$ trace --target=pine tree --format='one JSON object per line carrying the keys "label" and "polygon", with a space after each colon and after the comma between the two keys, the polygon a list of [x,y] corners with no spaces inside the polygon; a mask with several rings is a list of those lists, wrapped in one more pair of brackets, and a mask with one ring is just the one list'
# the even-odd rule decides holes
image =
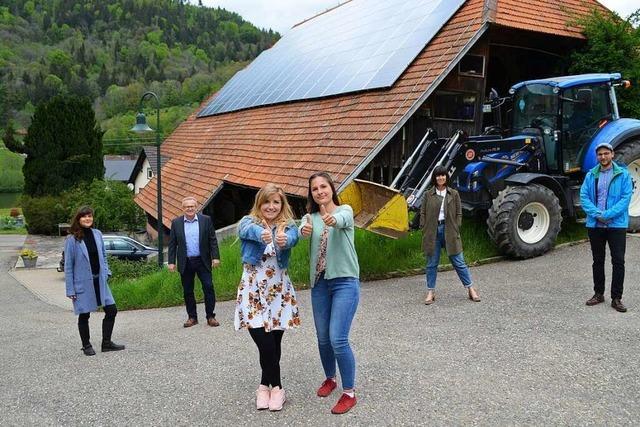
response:
{"label": "pine tree", "polygon": [[24,147],[16,140],[15,135],[15,131],[14,126],[12,121],[8,121],[7,126],[6,124],[4,135],[2,139],[4,144],[7,149],[13,152],[20,153],[24,153]]}
{"label": "pine tree", "polygon": [[105,64],[103,64],[100,70],[97,81],[98,85],[100,88],[101,94],[104,94],[111,83],[111,79],[107,71]]}
{"label": "pine tree", "polygon": [[24,151],[27,156],[23,169],[25,180],[24,194],[34,197],[49,195],[57,195],[80,182],[88,182],[104,176],[104,169],[102,157],[102,132],[98,127],[90,101],[86,98],[81,98],[74,96],[57,96],[48,101],[38,105],[24,142]]}

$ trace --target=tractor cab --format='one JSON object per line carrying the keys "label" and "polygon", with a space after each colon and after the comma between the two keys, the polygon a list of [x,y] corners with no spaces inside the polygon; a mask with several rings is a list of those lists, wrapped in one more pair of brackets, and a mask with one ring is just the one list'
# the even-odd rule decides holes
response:
{"label": "tractor cab", "polygon": [[588,148],[596,133],[609,122],[618,119],[618,114],[614,86],[622,80],[619,73],[611,74],[588,74],[544,79],[521,82],[513,86],[510,91],[513,100],[512,135],[538,133],[541,137],[548,173],[562,175],[576,174],[584,172],[583,165]]}

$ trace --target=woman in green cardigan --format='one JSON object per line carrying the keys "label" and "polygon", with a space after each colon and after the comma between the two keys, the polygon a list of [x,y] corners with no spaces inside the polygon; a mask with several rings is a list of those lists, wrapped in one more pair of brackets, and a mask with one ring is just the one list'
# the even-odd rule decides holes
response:
{"label": "woman in green cardigan", "polygon": [[359,273],[359,266],[354,244],[354,222],[352,208],[339,202],[333,181],[327,173],[322,172],[312,175],[309,179],[307,209],[308,213],[303,219],[300,229],[301,237],[310,238],[310,283],[312,287],[312,306],[320,356],[326,378],[318,390],[316,395],[326,398],[336,387],[336,361],[341,374],[343,393],[331,412],[335,414],[341,414],[350,410],[357,403],[354,391],[355,383],[355,359],[349,343],[349,332],[358,304],[360,292]]}

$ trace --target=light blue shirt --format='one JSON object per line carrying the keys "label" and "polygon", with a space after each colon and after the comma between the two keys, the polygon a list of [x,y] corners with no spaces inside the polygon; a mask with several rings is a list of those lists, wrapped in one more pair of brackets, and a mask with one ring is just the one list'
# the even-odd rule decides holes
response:
{"label": "light blue shirt", "polygon": [[[606,207],[609,187],[611,180],[613,176],[613,167],[605,170],[601,169],[598,179],[597,196],[597,207],[602,213],[608,208]],[[596,225],[598,227],[606,227],[606,224],[598,221]]]}
{"label": "light blue shirt", "polygon": [[199,226],[197,214],[193,220],[188,220],[186,216],[184,218],[184,226],[186,245],[187,253],[187,257],[195,257],[200,255],[199,244]]}

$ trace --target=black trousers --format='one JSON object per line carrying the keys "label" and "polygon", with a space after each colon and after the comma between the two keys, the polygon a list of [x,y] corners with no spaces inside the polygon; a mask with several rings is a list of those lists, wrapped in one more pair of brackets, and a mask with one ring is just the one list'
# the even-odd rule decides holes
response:
{"label": "black trousers", "polygon": [[591,246],[593,261],[592,267],[594,286],[594,292],[598,294],[604,294],[605,288],[605,269],[604,267],[606,246],[608,243],[611,256],[612,268],[611,295],[611,299],[622,299],[625,271],[626,228],[588,228],[588,234]]}
{"label": "black trousers", "polygon": [[[116,314],[117,314],[117,308],[115,304],[111,304],[103,307],[105,314],[102,324],[102,333],[103,341],[111,341],[112,332],[114,327]],[[83,347],[90,344],[90,334],[89,323],[90,313],[81,313],[78,318],[78,327]]]}
{"label": "black trousers", "polygon": [[281,343],[284,331],[282,330],[273,330],[269,332],[265,332],[264,328],[250,328],[249,332],[259,351],[259,357],[262,374],[260,384],[267,386],[282,388],[280,374]]}
{"label": "black trousers", "polygon": [[206,315],[206,319],[215,318],[215,306],[216,300],[212,280],[212,272],[203,263],[200,257],[187,258],[184,271],[181,275],[181,279],[183,288],[183,292],[187,313],[189,318],[198,319],[194,289],[195,275],[197,275],[201,282],[203,291]]}

